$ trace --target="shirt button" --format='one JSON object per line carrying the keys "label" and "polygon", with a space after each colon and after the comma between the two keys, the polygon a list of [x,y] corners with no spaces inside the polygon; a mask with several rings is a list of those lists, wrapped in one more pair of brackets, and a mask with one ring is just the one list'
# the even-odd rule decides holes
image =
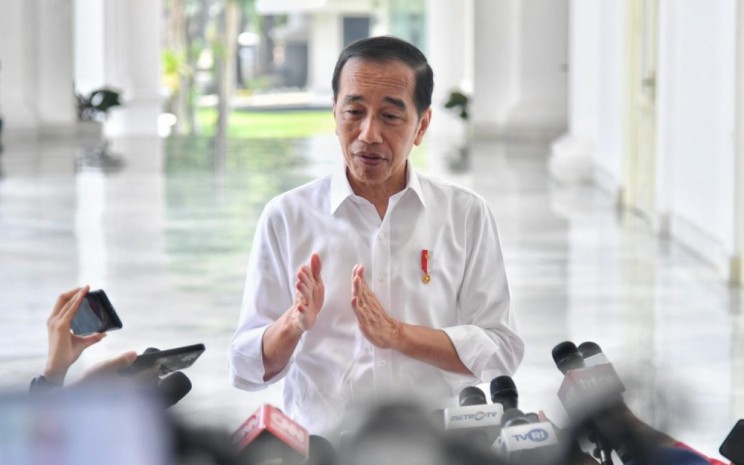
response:
{"label": "shirt button", "polygon": [[379,363],[381,367],[385,367],[386,366],[386,362],[383,360],[381,361],[379,362],[381,363]]}
{"label": "shirt button", "polygon": [[382,233],[381,232],[378,236],[378,240],[383,241],[385,240],[385,235]]}
{"label": "shirt button", "polygon": [[382,276],[378,278],[378,282],[380,283],[384,283],[385,282],[385,278],[386,277]]}

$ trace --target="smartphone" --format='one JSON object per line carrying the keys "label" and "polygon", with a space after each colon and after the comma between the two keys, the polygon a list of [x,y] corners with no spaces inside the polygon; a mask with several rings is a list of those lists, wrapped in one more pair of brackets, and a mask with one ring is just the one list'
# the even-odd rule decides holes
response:
{"label": "smartphone", "polygon": [[173,372],[185,369],[192,365],[200,356],[204,351],[206,347],[202,343],[161,351],[148,351],[138,356],[131,366],[118,371],[123,375],[131,375],[141,371],[149,369],[157,365],[158,367],[158,376],[163,376]]}
{"label": "smartphone", "polygon": [[735,425],[720,447],[719,452],[734,464],[744,464],[744,419],[740,419]]}
{"label": "smartphone", "polygon": [[85,335],[99,332],[103,332],[122,328],[122,324],[118,316],[105,293],[102,289],[88,292],[83,300],[78,310],[71,323],[71,328],[74,334],[79,335]]}

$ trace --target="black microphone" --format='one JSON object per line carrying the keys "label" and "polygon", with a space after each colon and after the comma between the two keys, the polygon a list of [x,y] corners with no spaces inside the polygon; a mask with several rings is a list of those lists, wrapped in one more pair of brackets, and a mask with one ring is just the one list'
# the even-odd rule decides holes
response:
{"label": "black microphone", "polygon": [[603,353],[601,347],[597,343],[590,341],[585,341],[578,346],[577,349],[584,360],[597,355]]}
{"label": "black microphone", "polygon": [[158,381],[156,390],[163,402],[164,408],[169,408],[174,405],[187,395],[192,388],[192,384],[187,376],[179,371],[167,376]]}
{"label": "black microphone", "polygon": [[583,357],[574,343],[570,341],[565,341],[555,346],[552,351],[552,356],[555,363],[559,370],[565,375],[568,371],[584,367],[584,362]]}
{"label": "black microphone", "polygon": [[463,389],[459,396],[459,406],[445,409],[444,414],[444,423],[448,436],[465,440],[484,448],[490,447],[498,436],[504,407],[499,404],[487,404],[485,393],[479,387],[471,386]]}
{"label": "black microphone", "polygon": [[459,404],[461,407],[466,406],[487,404],[485,393],[479,388],[475,386],[470,386],[465,388],[460,392],[459,397]]}
{"label": "black microphone", "polygon": [[307,460],[301,465],[334,465],[336,462],[336,452],[334,447],[328,440],[321,436],[315,435],[309,435],[309,454]]}
{"label": "black microphone", "polygon": [[[584,417],[594,409],[595,412],[601,400],[605,398],[608,390],[605,386],[607,380],[606,365],[599,365],[595,367],[585,368],[585,362],[579,350],[573,342],[565,341],[555,346],[552,351],[552,356],[557,367],[565,376],[558,393],[559,397],[567,411],[573,416]],[[589,439],[596,444],[595,455],[602,465],[612,465],[611,448],[607,445],[607,441],[599,435],[594,421],[590,417],[587,425],[590,432]],[[595,347],[590,344],[586,344],[585,349],[589,354]],[[611,379],[611,388],[616,390],[615,380]]]}
{"label": "black microphone", "polygon": [[491,399],[493,403],[497,403],[502,405],[505,412],[511,409],[518,407],[518,392],[512,378],[506,375],[502,375],[491,380],[490,388]]}

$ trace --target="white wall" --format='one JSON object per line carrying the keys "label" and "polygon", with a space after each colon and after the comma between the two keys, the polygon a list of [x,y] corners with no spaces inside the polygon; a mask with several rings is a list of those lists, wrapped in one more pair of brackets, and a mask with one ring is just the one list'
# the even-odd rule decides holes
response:
{"label": "white wall", "polygon": [[667,34],[660,38],[665,54],[661,63],[669,68],[659,70],[659,86],[667,88],[666,97],[658,109],[658,124],[663,137],[660,141],[660,152],[669,157],[667,162],[668,176],[668,211],[672,236],[696,250],[704,259],[711,261],[727,279],[729,260],[734,253],[735,185],[735,120],[736,62],[735,58],[736,8],[734,0],[711,2],[696,0],[666,0],[663,10],[667,15]]}

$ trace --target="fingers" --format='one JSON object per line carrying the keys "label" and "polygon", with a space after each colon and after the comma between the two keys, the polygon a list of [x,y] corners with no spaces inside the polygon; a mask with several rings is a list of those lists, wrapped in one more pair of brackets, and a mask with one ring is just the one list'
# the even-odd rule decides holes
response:
{"label": "fingers", "polygon": [[52,312],[51,316],[54,316],[62,312],[62,311],[65,306],[75,294],[79,292],[81,288],[80,287],[70,290],[59,295]]}
{"label": "fingers", "polygon": [[311,271],[313,279],[314,279],[318,282],[322,282],[321,274],[321,270],[322,266],[320,258],[318,254],[314,253],[311,257],[310,264]]}
{"label": "fingers", "polygon": [[135,361],[137,357],[137,353],[134,351],[128,351],[114,358],[101,362],[92,368],[91,371],[95,370],[98,373],[110,371],[125,368],[131,365]]}
{"label": "fingers", "polygon": [[65,320],[71,321],[77,312],[83,300],[89,291],[90,287],[86,285],[78,290],[78,291],[66,304],[63,309],[60,313],[60,317]]}
{"label": "fingers", "polygon": [[106,333],[94,333],[94,334],[83,336],[72,336],[79,340],[83,350],[89,347],[94,344],[99,342],[106,337]]}

